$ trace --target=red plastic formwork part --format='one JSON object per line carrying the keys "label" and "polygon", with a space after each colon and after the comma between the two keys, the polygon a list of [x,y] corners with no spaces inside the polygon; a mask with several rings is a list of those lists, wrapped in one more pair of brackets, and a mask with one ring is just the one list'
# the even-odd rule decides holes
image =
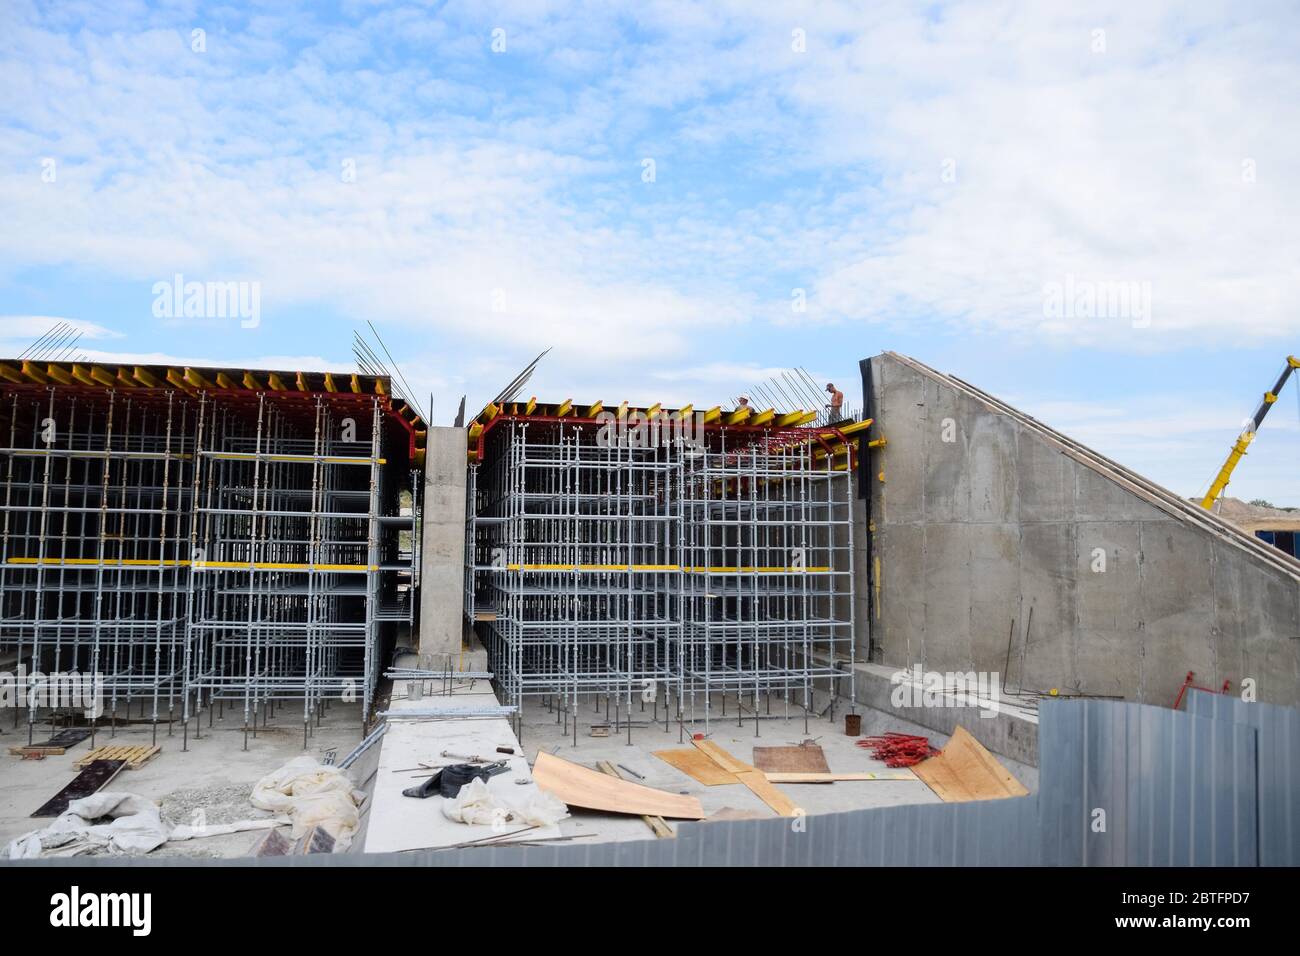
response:
{"label": "red plastic formwork part", "polygon": [[858,747],[870,750],[873,758],[884,761],[887,767],[898,768],[911,766],[940,753],[939,749],[933,747],[927,737],[891,732],[883,735],[868,737],[856,742]]}

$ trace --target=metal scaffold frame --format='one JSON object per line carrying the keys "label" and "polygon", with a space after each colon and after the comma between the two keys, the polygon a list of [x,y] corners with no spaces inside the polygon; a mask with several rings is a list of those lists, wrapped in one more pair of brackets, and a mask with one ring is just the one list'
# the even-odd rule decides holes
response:
{"label": "metal scaffold frame", "polygon": [[815,689],[855,700],[853,631],[852,470],[809,430],[712,427],[690,441],[666,428],[663,440],[644,444],[612,440],[594,423],[505,419],[486,433],[482,461],[471,463],[468,486],[466,612],[479,628],[504,702],[522,709],[525,697],[543,697],[567,735],[584,697],[631,738],[633,708],[651,711],[640,723],[702,724],[705,732],[730,695],[740,720],[771,716],[773,698],[781,702],[780,717],[811,713]]}
{"label": "metal scaffold frame", "polygon": [[[102,719],[26,698],[46,675],[75,672],[93,679],[112,730],[139,705],[139,716],[156,726],[182,720],[185,740],[202,735],[202,713],[232,709],[242,717],[245,742],[283,706],[301,715],[305,743],[331,700],[358,701],[368,722],[380,666],[381,625],[413,622],[417,576],[418,471],[386,466],[385,437],[393,413],[384,394],[108,387],[50,384],[5,384],[0,404],[0,660],[29,673],[14,716],[25,710],[31,742],[36,723],[48,719]],[[399,486],[409,482],[409,505],[402,503]]]}

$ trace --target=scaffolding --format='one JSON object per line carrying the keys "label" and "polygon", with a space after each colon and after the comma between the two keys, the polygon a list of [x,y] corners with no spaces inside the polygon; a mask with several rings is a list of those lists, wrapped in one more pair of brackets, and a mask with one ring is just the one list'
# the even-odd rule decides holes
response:
{"label": "scaffolding", "polygon": [[[76,672],[94,679],[97,701],[89,721],[131,719],[133,705],[154,728],[180,720],[188,746],[192,717],[199,737],[204,712],[233,710],[242,717],[245,741],[281,707],[301,716],[305,742],[331,700],[361,703],[363,728],[371,713],[384,628],[412,622],[418,555],[413,533],[419,509],[416,463],[381,382],[370,392],[312,391],[301,373],[297,389],[166,387],[149,371],[137,368],[134,380],[111,384],[12,381],[0,391],[0,479],[0,662],[26,671],[29,692],[48,676]],[[29,742],[38,720],[81,718],[23,693],[14,714],[26,710]],[[27,374],[69,375],[53,364]]]}
{"label": "scaffolding", "polygon": [[702,724],[705,731],[728,696],[756,722],[780,702],[778,716],[810,715],[816,690],[854,700],[851,470],[843,436],[828,432],[836,447],[812,429],[714,426],[684,431],[668,424],[626,441],[595,422],[504,414],[482,433],[482,458],[471,463],[468,483],[466,610],[482,636],[504,702],[522,709],[525,697],[542,697],[576,742],[579,701],[605,705],[606,721],[631,735],[633,706],[650,711],[648,722]]}

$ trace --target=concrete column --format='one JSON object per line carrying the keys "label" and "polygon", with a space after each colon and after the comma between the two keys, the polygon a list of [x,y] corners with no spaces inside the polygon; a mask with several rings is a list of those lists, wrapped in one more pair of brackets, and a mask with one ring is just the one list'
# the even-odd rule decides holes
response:
{"label": "concrete column", "polygon": [[418,645],[420,654],[435,656],[435,666],[441,666],[448,655],[460,655],[463,627],[467,457],[467,433],[465,429],[452,427],[430,427],[428,432],[422,508],[422,537],[420,607]]}

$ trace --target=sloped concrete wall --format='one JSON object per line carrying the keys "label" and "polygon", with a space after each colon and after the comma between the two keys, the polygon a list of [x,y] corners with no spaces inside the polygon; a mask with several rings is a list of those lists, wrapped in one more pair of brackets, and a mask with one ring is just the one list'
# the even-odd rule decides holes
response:
{"label": "sloped concrete wall", "polygon": [[1125,485],[1124,477],[1084,463],[1024,421],[979,399],[953,381],[889,352],[872,358],[872,411],[888,443],[872,462],[870,487],[874,553],[880,563],[877,600],[869,626],[871,660],[902,667],[918,662],[931,671],[999,671],[1008,687],[1124,697],[1128,700],[1171,705],[1189,669],[1202,687],[1254,678],[1260,700],[1291,705],[1300,704],[1300,566],[1291,574],[1226,535],[1158,507]]}

